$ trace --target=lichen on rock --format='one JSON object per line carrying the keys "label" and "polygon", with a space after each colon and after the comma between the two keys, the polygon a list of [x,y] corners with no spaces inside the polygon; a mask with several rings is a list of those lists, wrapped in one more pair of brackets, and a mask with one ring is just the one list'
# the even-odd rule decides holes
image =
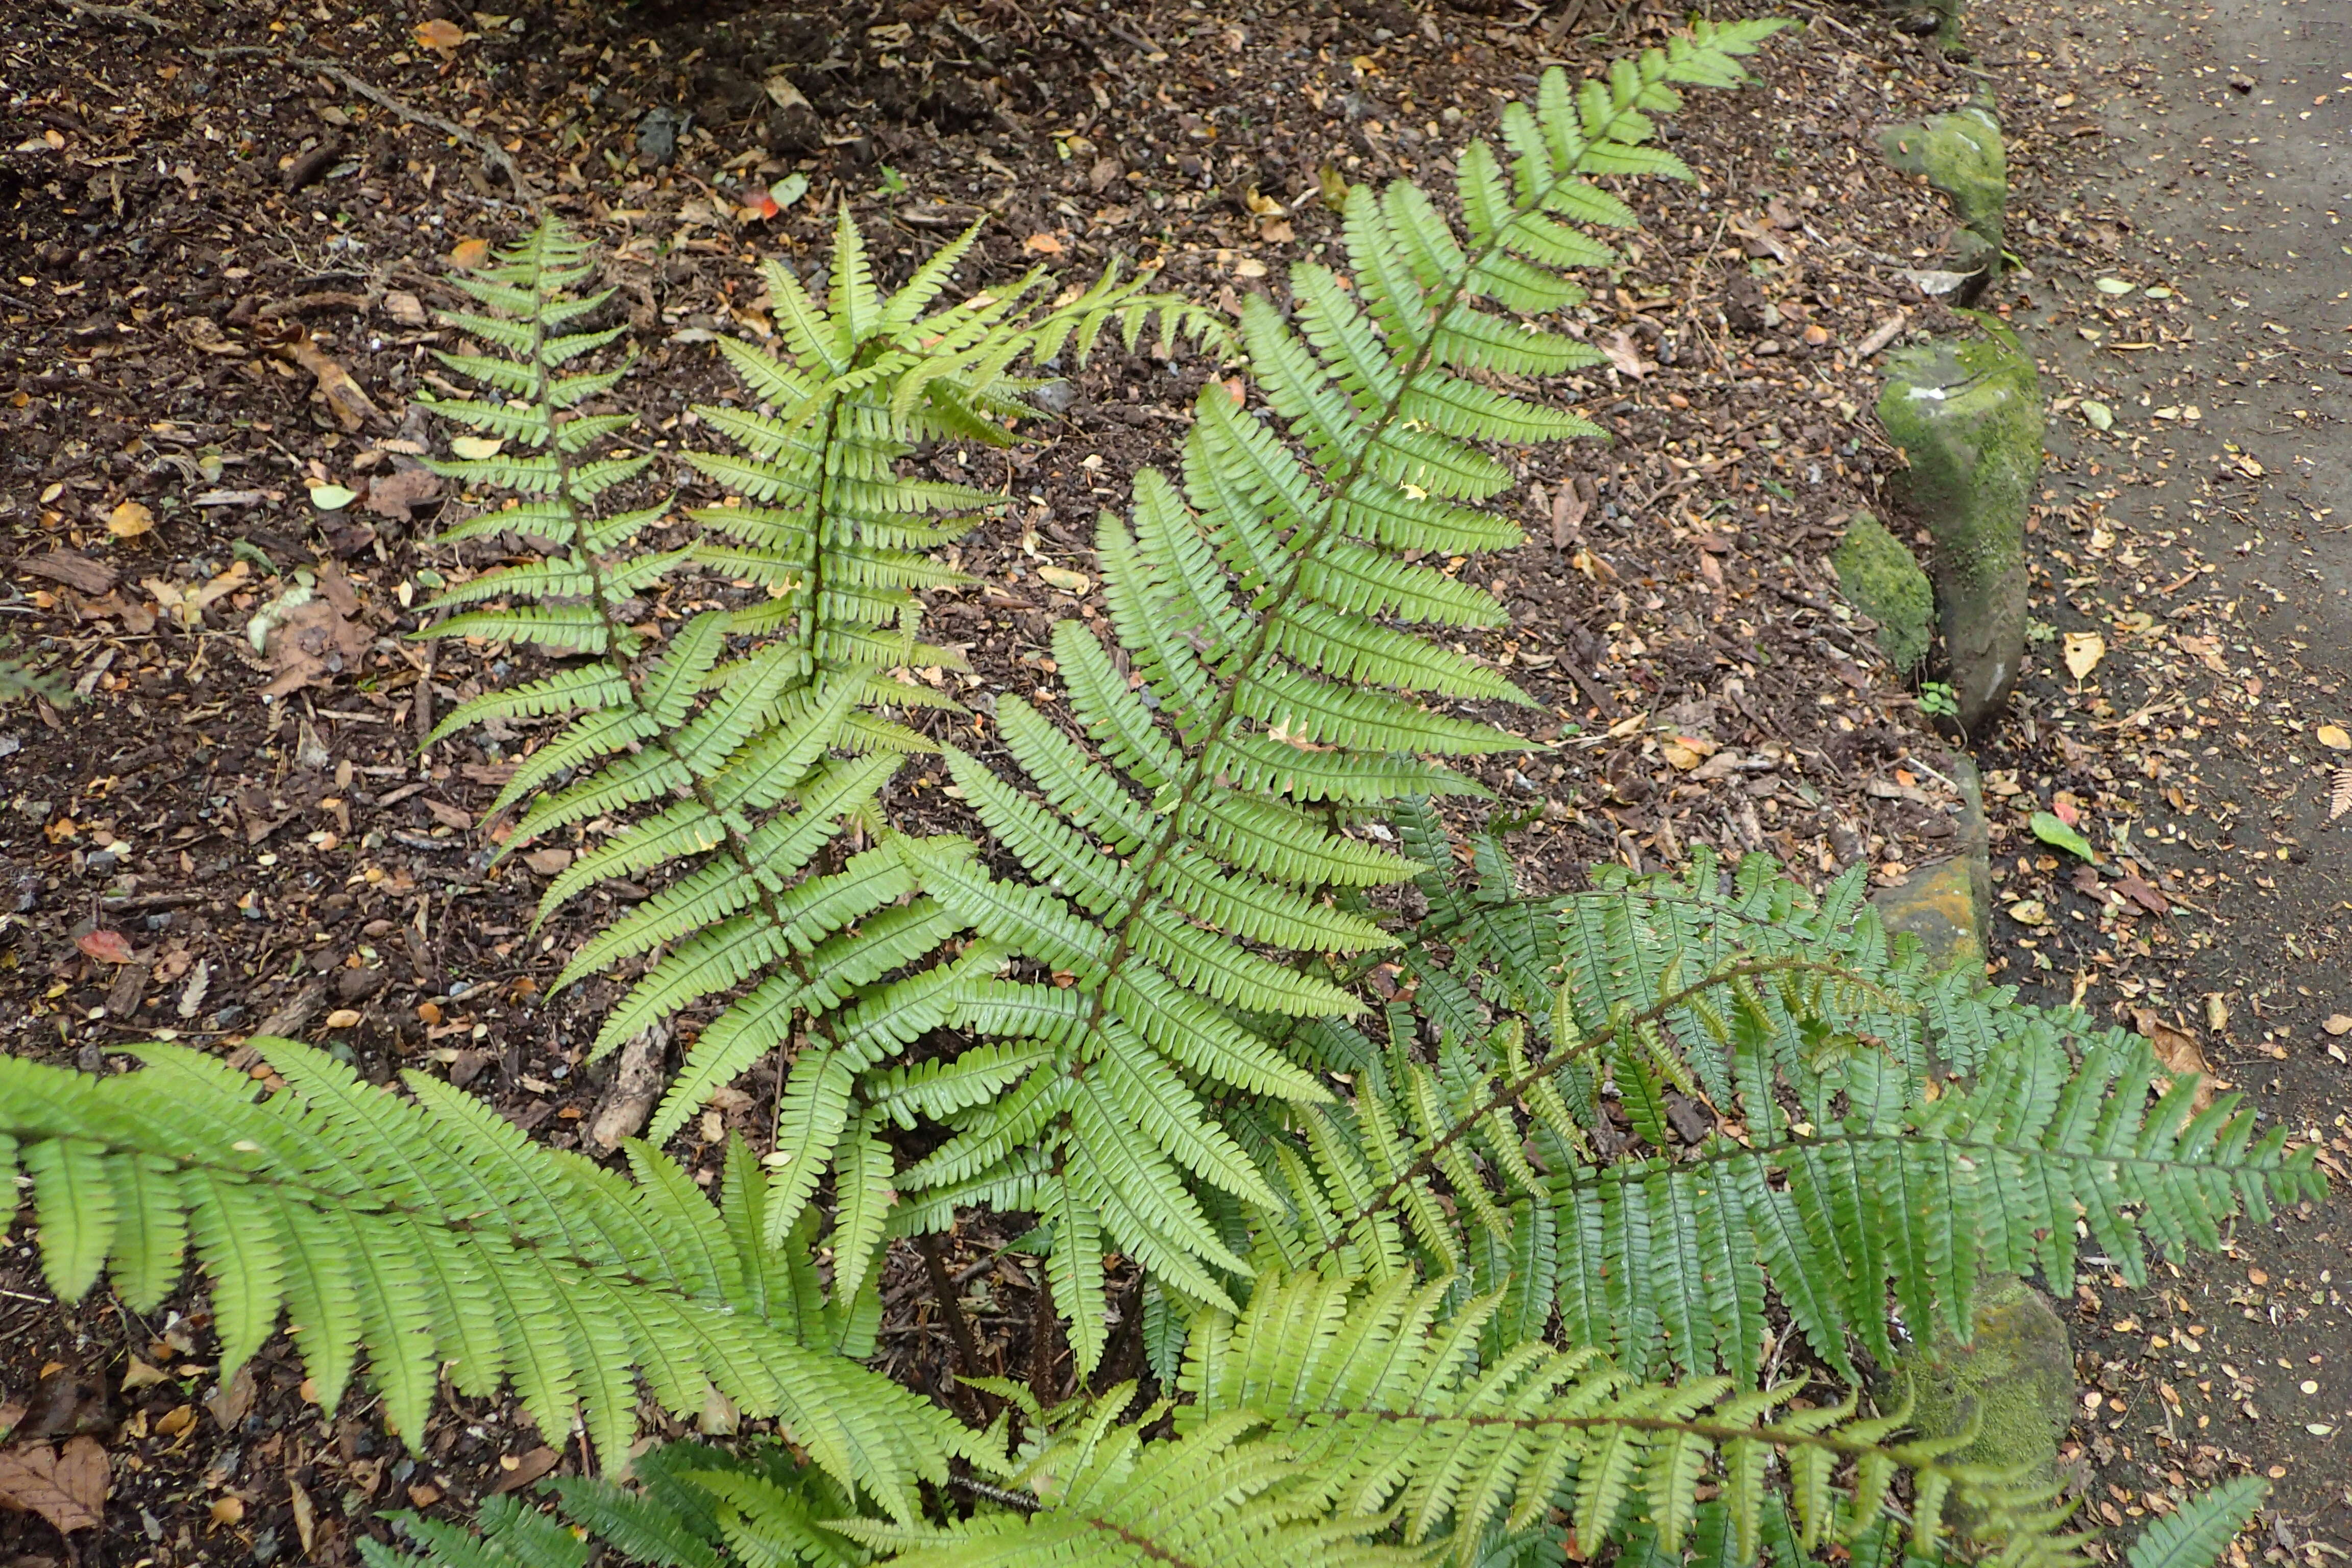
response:
{"label": "lichen on rock", "polygon": [[1934,545],[1928,566],[1960,721],[1972,731],[2005,703],[2017,679],[2023,651],[2027,601],[2022,525],[2041,468],[2045,415],[2035,365],[2011,329],[1992,318],[1981,318],[1984,332],[1964,339],[1934,341],[1893,354],[1877,410],[1882,424],[1907,459],[1896,489],[1909,511],[1927,527]]}
{"label": "lichen on rock", "polygon": [[1908,546],[1887,531],[1873,513],[1858,512],[1830,558],[1846,601],[1878,624],[1877,642],[1895,669],[1908,676],[1927,658],[1936,611],[1931,584]]}

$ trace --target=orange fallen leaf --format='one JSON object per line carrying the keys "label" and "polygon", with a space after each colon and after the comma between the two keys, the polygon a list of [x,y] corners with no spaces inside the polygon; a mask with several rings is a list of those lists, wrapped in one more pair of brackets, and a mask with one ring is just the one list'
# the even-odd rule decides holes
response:
{"label": "orange fallen leaf", "polygon": [[448,254],[447,260],[452,267],[467,270],[477,270],[485,266],[489,257],[489,246],[487,240],[476,237],[461,238]]}
{"label": "orange fallen leaf", "polygon": [[1066,248],[1062,242],[1050,234],[1041,231],[1031,235],[1024,242],[1023,248],[1027,251],[1048,255],[1062,255]]}
{"label": "orange fallen leaf", "polygon": [[435,18],[418,25],[414,31],[414,36],[420,46],[446,54],[453,52],[471,36],[456,24],[446,19]]}
{"label": "orange fallen leaf", "polygon": [[128,940],[121,933],[110,930],[98,929],[77,937],[76,942],[79,949],[87,955],[104,963],[119,964],[131,961],[132,951]]}
{"label": "orange fallen leaf", "polygon": [[142,535],[152,530],[155,521],[152,511],[142,502],[126,500],[113,509],[107,521],[107,527],[110,533],[118,538],[130,538]]}

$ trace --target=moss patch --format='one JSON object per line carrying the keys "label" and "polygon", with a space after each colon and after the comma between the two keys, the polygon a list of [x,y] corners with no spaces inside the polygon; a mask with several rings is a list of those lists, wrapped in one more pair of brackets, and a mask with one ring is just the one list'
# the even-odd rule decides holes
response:
{"label": "moss patch", "polygon": [[1934,546],[1929,570],[1961,721],[1972,731],[2007,701],[2023,654],[2026,581],[2023,556],[2023,526],[2031,495],[2041,471],[2044,416],[2036,368],[2012,331],[1991,318],[1982,318],[1986,331],[1977,337],[1933,342],[1892,355],[1877,413],[1889,436],[1905,452],[1908,466],[1898,485],[1906,506],[1928,529]]}
{"label": "moss patch", "polygon": [[2020,1469],[2029,1482],[2055,1486],[2058,1450],[2072,1420],[2075,1394],[2073,1357],[2066,1327],[2044,1296],[2012,1275],[1993,1275],[1979,1281],[1974,1296],[1974,1339],[1965,1346],[1940,1326],[1932,1343],[1916,1348],[1897,1361],[1897,1381],[1907,1374],[1913,1394],[1912,1426],[1927,1437],[1953,1436],[1979,1422],[1977,1437],[1949,1457],[1957,1461]]}
{"label": "moss patch", "polygon": [[1963,228],[1950,257],[1955,270],[1998,272],[2005,242],[2004,216],[2008,191],[2004,143],[2000,123],[1989,108],[1973,104],[1958,110],[1884,128],[1878,141],[1890,163],[1904,172],[1922,175],[1950,201]]}
{"label": "moss patch", "polygon": [[1878,624],[1877,641],[1892,664],[1906,676],[1927,658],[1934,615],[1933,589],[1909,548],[1887,531],[1874,514],[1859,512],[1830,558],[1846,600]]}

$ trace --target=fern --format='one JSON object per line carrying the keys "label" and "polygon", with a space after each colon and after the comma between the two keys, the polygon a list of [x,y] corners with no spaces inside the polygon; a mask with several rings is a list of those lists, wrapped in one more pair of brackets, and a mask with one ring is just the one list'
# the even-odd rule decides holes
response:
{"label": "fern", "polygon": [[[1633,879],[1603,870],[1601,891],[1535,904],[1425,872],[1431,915],[1397,963],[1409,998],[1389,1006],[1379,1036],[1328,1019],[1298,1028],[1297,1042],[1355,1079],[1350,1102],[1277,1118],[1255,1110],[1234,1116],[1238,1141],[1286,1175],[1286,1207],[1259,1218],[1264,1244],[1297,1268],[1336,1257],[1385,1277],[1417,1260],[1505,1293],[1504,1320],[1530,1334],[1557,1315],[1565,1343],[1606,1348],[1632,1373],[1727,1372],[1746,1385],[1763,1370],[1771,1297],[1821,1361],[1849,1382],[1859,1376],[1850,1346],[1891,1363],[1890,1300],[1915,1333],[1972,1331],[1971,1291],[1981,1271],[2038,1272],[2063,1289],[2074,1276],[2079,1226],[2107,1263],[2138,1284],[2149,1242],[2176,1258],[2187,1246],[2215,1247],[2228,1219],[2317,1193],[2313,1150],[2287,1152],[2283,1128],[2262,1133],[2233,1095],[2192,1113],[2186,1086],[2148,1101],[2162,1069],[2147,1042],[2070,1011],[2049,1014],[1888,951],[1885,931],[1851,876],[1816,902],[1759,856],[1724,888],[1704,852],[1684,878]],[[1409,807],[1399,820],[1405,847],[1437,862],[1453,858],[1427,811]],[[1689,1146],[1670,1122],[1669,1096],[1703,1129]],[[1600,1152],[1621,1116],[1634,1138],[1615,1159]]]}
{"label": "fern", "polygon": [[2260,1477],[2241,1476],[2196,1496],[2172,1513],[2147,1525],[2127,1554],[2128,1568],[2200,1568],[2217,1560],[2222,1551],[2252,1517],[2269,1489]]}
{"label": "fern", "polygon": [[1527,744],[1494,726],[1435,713],[1428,699],[1527,700],[1493,670],[1398,624],[1496,625],[1501,607],[1417,555],[1446,556],[1517,542],[1517,530],[1475,508],[1509,485],[1511,473],[1480,444],[1555,441],[1598,434],[1582,420],[1499,389],[1509,378],[1555,374],[1598,358],[1583,342],[1520,320],[1584,298],[1560,268],[1607,262],[1612,253],[1559,218],[1607,226],[1633,220],[1590,175],[1687,173],[1648,142],[1650,111],[1676,105],[1671,83],[1744,80],[1737,62],[1778,25],[1743,23],[1696,31],[1574,92],[1554,69],[1536,106],[1506,110],[1507,156],[1474,143],[1460,163],[1466,242],[1415,185],[1349,193],[1346,277],[1314,264],[1292,269],[1295,321],[1253,296],[1241,323],[1259,387],[1290,438],[1214,384],[1201,396],[1177,480],[1141,473],[1131,519],[1103,518],[1097,537],[1117,649],[1075,621],[1056,628],[1054,651],[1087,747],[1017,697],[998,699],[1000,733],[1034,795],[952,750],[947,763],[969,803],[1033,880],[1007,882],[936,843],[898,845],[925,891],[988,942],[1058,976],[1055,986],[1007,976],[969,980],[948,1004],[949,1022],[991,1040],[972,1059],[892,1081],[879,1101],[898,1116],[945,1118],[954,1136],[895,1179],[912,1199],[892,1226],[938,1228],[967,1203],[1035,1210],[1057,1226],[1049,1274],[1080,1373],[1091,1373],[1105,1350],[1102,1247],[1127,1252],[1187,1300],[1230,1308],[1225,1279],[1247,1274],[1198,1194],[1265,1203],[1265,1175],[1214,1121],[1202,1098],[1233,1092],[1312,1106],[1327,1090],[1243,1022],[1244,1016],[1347,1017],[1362,1004],[1289,955],[1368,952],[1395,939],[1327,893],[1402,879],[1414,864],[1347,833],[1358,816],[1409,795],[1477,792],[1431,757],[1473,756]]}
{"label": "fern", "polygon": [[176,1285],[191,1253],[209,1278],[225,1377],[247,1361],[284,1318],[323,1409],[338,1405],[362,1352],[389,1423],[414,1449],[422,1444],[441,1367],[460,1392],[480,1397],[510,1382],[540,1431],[562,1445],[578,1422],[607,1467],[626,1465],[641,1389],[670,1410],[698,1415],[722,1394],[746,1414],[776,1415],[831,1476],[908,1517],[918,1479],[939,1479],[961,1438],[931,1405],[835,1352],[871,1335],[874,1305],[860,1333],[823,1300],[808,1224],[778,1247],[764,1239],[771,1183],[739,1146],[714,1206],[678,1166],[646,1145],[630,1146],[634,1181],[538,1144],[478,1102],[421,1072],[407,1075],[408,1101],[368,1085],[329,1055],[288,1041],[254,1041],[277,1089],[180,1047],[142,1047],[140,1070],[101,1078],[0,1058],[0,1150],[29,1176],[48,1282],[62,1300],[79,1300],[105,1269],[134,1310],[150,1310]]}
{"label": "fern", "polygon": [[[967,487],[916,481],[896,471],[913,442],[943,436],[1003,445],[1035,383],[1011,374],[1019,360],[1085,353],[1107,330],[1132,343],[1155,317],[1166,334],[1211,335],[1204,314],[1107,273],[1095,286],[1031,308],[1045,279],[1035,271],[998,294],[938,306],[977,230],[941,248],[893,296],[877,289],[862,239],[845,210],[835,234],[828,300],[821,306],[784,266],[763,268],[781,355],[730,339],[719,342],[756,407],[698,406],[701,422],[740,444],[745,456],[688,452],[687,462],[738,495],[691,512],[697,537],[681,549],[645,549],[668,503],[599,516],[596,499],[643,474],[652,456],[595,457],[633,418],[578,411],[616,386],[624,369],[562,374],[625,330],[563,332],[608,297],[572,294],[592,269],[580,245],[552,220],[467,289],[490,312],[446,319],[503,353],[441,355],[505,399],[433,401],[435,412],[525,452],[433,465],[460,481],[521,490],[520,504],[482,513],[445,534],[449,541],[511,534],[548,541],[555,550],[450,589],[433,606],[453,612],[426,635],[531,639],[591,660],[464,704],[440,723],[436,738],[491,718],[574,717],[517,767],[492,810],[528,804],[505,848],[618,814],[635,817],[553,879],[541,916],[605,879],[674,870],[677,879],[577,950],[557,988],[644,954],[655,962],[604,1022],[592,1056],[714,995],[751,986],[700,1033],[650,1130],[665,1140],[715,1090],[801,1029],[811,1058],[862,1066],[940,1022],[937,981],[876,990],[871,983],[920,957],[951,930],[893,853],[835,854],[839,837],[881,830],[876,797],[905,753],[933,748],[884,710],[954,704],[903,675],[909,666],[962,667],[959,655],[919,640],[918,592],[963,581],[922,552],[955,539],[1002,498]],[[765,596],[744,609],[698,613],[666,636],[645,616],[645,598],[686,569],[717,573]],[[777,1206],[774,1234],[788,1229],[802,1193]],[[866,1239],[845,1238],[845,1255],[864,1258]]]}

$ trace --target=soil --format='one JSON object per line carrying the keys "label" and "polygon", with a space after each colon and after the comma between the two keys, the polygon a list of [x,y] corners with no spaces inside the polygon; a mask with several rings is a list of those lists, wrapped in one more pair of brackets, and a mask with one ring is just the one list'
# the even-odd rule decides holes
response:
{"label": "soil", "polygon": [[[2042,363],[2053,402],[2032,612],[2052,632],[2008,721],[1979,753],[2007,807],[1995,809],[1997,903],[2041,920],[1995,917],[2000,978],[2150,1033],[2321,1148],[2335,1195],[2271,1225],[2240,1224],[2228,1251],[2157,1269],[2152,1291],[2091,1281],[2075,1303],[2082,1376],[2103,1402],[2075,1432],[2098,1474],[2089,1505],[2112,1523],[2180,1476],[2246,1461],[2273,1479],[2273,1501],[2249,1549],[2317,1563],[2352,1542],[2352,1365],[2345,1291],[2352,1280],[2352,1125],[2343,1016],[2352,1012],[2352,809],[2331,814],[2331,797],[2352,785],[2352,470],[2343,437],[2352,257],[2338,226],[2352,96],[2344,76],[2352,22],[2341,8],[2226,1],[2215,5],[2103,4],[2070,9],[2063,33],[1998,48],[2005,92],[2082,115],[2103,133],[2059,142],[2009,232],[2028,269],[2009,304]],[[2126,880],[2063,866],[2023,830],[2026,813],[2070,797],[2108,863],[2160,891],[2151,904],[2119,894]],[[2060,663],[2066,636],[2103,637],[2105,658],[2078,683]],[[2111,429],[2096,427],[2083,398],[2111,410]]]}
{"label": "soil", "polygon": [[[0,637],[72,694],[0,713],[0,1022],[9,1051],[99,1066],[103,1048],[166,1033],[228,1054],[257,1031],[330,1042],[373,1078],[425,1067],[568,1148],[606,1087],[584,1049],[625,975],[548,997],[546,985],[609,900],[532,919],[553,860],[497,859],[486,805],[540,731],[520,724],[419,748],[436,714],[530,668],[528,652],[408,641],[429,588],[479,563],[430,540],[456,510],[415,475],[438,308],[467,240],[515,238],[539,195],[597,246],[643,352],[631,395],[658,446],[692,443],[691,405],[728,385],[712,337],[751,330],[756,259],[821,258],[835,204],[846,202],[894,278],[972,216],[991,216],[971,284],[1124,261],[1227,310],[1335,237],[1322,175],[1425,177],[1552,59],[1578,73],[1659,36],[1662,6],[1467,10],[1376,3],[1045,9],[917,0],[860,7],[349,5],[172,0],[142,9],[49,0],[0,24],[10,96],[0,107],[0,552],[11,560]],[[1472,565],[1510,605],[1514,624],[1480,645],[1542,704],[1493,714],[1543,745],[1486,773],[1507,809],[1540,808],[1512,841],[1529,888],[1575,887],[1590,864],[1765,848],[1814,879],[1865,858],[1881,884],[1949,853],[1957,835],[1945,747],[1820,562],[1888,473],[1867,343],[1960,323],[1898,273],[1933,264],[1950,217],[1856,140],[1861,128],[1956,105],[1978,82],[1859,8],[1813,14],[1760,62],[1761,90],[1695,96],[1666,132],[1699,183],[1626,189],[1643,224],[1573,324],[1618,362],[1557,389],[1612,439],[1533,458],[1515,497],[1530,543]],[[2055,927],[2000,932],[2005,980],[2091,975],[2086,1005],[2231,1009],[2213,1064],[2297,1124],[2339,1137],[2340,1079],[2310,1027],[2332,1009],[2262,966],[2341,960],[2342,849],[2312,814],[2313,731],[2343,679],[2342,542],[2308,515],[2344,470],[2316,437],[2326,412],[2259,362],[2228,415],[2216,393],[2166,479],[2212,487],[2206,511],[2160,542],[2118,436],[2174,430],[2117,392],[2107,438],[2061,428],[2039,536],[2074,586],[2036,613],[2068,631],[2134,604],[2124,550],[2217,564],[2158,616],[2229,667],[2111,654],[2089,684],[2031,682],[2015,724],[1979,743],[2023,801],[2071,791],[2095,823],[2169,785],[2195,795],[2131,847],[2169,913],[2119,914],[2012,830],[2000,841],[2006,903],[2040,899]],[[114,1461],[106,1525],[68,1543],[30,1516],[0,1516],[0,1550],[89,1562],[343,1562],[393,1506],[454,1514],[559,1460],[505,1403],[451,1401],[417,1461],[384,1445],[363,1411],[322,1420],[283,1339],[225,1391],[193,1297],[142,1321],[109,1298],[57,1309],[21,1241],[0,1258],[0,1391],[27,1404],[27,1436],[97,1435]],[[2011,233],[2033,276],[1990,305],[2034,330],[2048,369],[2110,390],[2152,369],[2074,335],[2079,311],[2149,307],[2086,290],[2100,268],[2171,281],[2203,353],[2258,332],[2262,351],[2326,360],[2326,291],[2253,268],[2221,322],[2204,269],[2273,259],[2294,233],[2233,221],[2244,256],[2162,266],[2143,247],[2155,200],[2127,204],[2100,160],[2143,133],[2252,189],[2273,149],[2197,149],[2176,116],[2137,132],[2123,95],[2200,37],[2095,23],[1985,15],[2020,192]],[[2346,1230],[2334,1209],[2278,1229],[2241,1226],[2235,1258],[2187,1264],[2165,1303],[2105,1289],[2082,1302],[2087,1367],[2126,1406],[2078,1434],[2114,1503],[2252,1464],[2283,1468],[2271,1551],[2352,1535],[2312,1422],[2341,1422],[2352,1399],[2318,1339],[2257,1354],[2257,1321],[2316,1337],[2341,1310],[2320,1273]],[[1103,357],[1073,374],[1076,401],[1027,448],[925,454],[933,473],[1001,488],[1012,504],[961,548],[982,588],[929,605],[987,691],[1035,685],[1051,623],[1080,607],[1038,569],[1094,573],[1091,519],[1171,450],[1192,391],[1231,368],[1182,353]],[[1029,1280],[975,1227],[944,1261],[974,1300],[983,1352],[1018,1376],[1033,1366]],[[919,1255],[904,1248],[886,1277],[889,1363],[919,1384],[947,1363]],[[2228,718],[2197,732],[2097,729],[2139,709],[2141,677]],[[256,654],[247,629],[301,568],[320,580],[302,628]],[[2178,1310],[2240,1349],[2170,1372],[2158,1312]],[[2242,854],[2291,781],[2294,843],[2258,889]],[[890,810],[911,826],[954,822],[913,769]],[[2233,737],[2292,721],[2290,766]],[[728,1119],[759,1142],[769,1068]],[[2195,1425],[2210,1395],[2214,1428],[2158,1448],[2150,1424]],[[2197,845],[2237,801],[2233,858]],[[756,197],[794,174],[808,193],[770,217]],[[2265,529],[2242,555],[2222,500]],[[2263,468],[2211,465],[2224,434]]]}

